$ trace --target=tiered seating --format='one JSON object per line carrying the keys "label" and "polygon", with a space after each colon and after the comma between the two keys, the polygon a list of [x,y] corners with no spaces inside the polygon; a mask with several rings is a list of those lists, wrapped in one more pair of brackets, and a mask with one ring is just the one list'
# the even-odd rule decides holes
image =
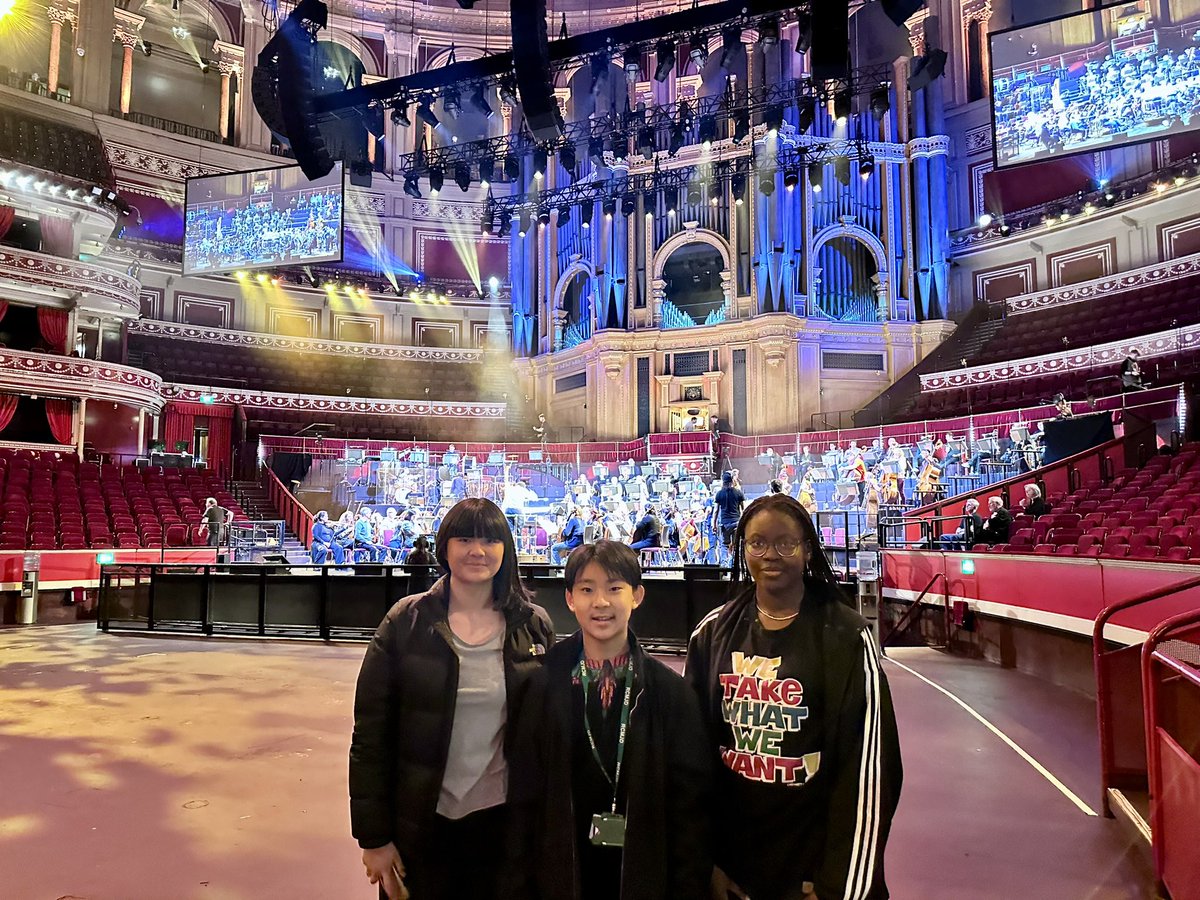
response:
{"label": "tiered seating", "polygon": [[505,394],[515,392],[511,385],[512,369],[498,356],[478,362],[402,361],[273,350],[152,337],[134,334],[129,337],[131,360],[140,359],[140,365],[173,382],[306,394],[409,399],[424,399],[427,387],[431,398],[452,401],[501,401]]}
{"label": "tiered seating", "polygon": [[1164,330],[1197,321],[1200,296],[1200,277],[1190,277],[1100,296],[1092,300],[1054,306],[1043,310],[1010,316],[1004,325],[967,364],[973,366],[1000,362],[1017,357],[1035,356],[1080,348]]}
{"label": "tiered seating", "polygon": [[199,525],[204,498],[212,496],[233,513],[236,521],[247,518],[231,494],[225,490],[220,479],[202,470],[181,470],[82,464],[73,455],[0,449],[0,493],[4,507],[0,517],[0,550],[69,550],[177,546],[199,543]]}
{"label": "tiered seating", "polygon": [[1080,490],[1060,498],[1050,498],[1054,511],[1035,519],[1024,514],[1015,514],[1009,543],[990,548],[982,544],[973,547],[973,552],[1015,552],[1048,555],[1157,559],[1177,561],[1200,560],[1200,445],[1192,444],[1175,457],[1156,456],[1143,469],[1123,469],[1109,486],[1097,481],[1087,482]]}

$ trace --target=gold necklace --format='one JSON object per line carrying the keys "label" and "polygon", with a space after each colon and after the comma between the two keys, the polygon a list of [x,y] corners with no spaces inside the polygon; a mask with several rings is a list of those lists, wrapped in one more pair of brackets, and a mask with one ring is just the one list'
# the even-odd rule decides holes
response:
{"label": "gold necklace", "polygon": [[798,616],[799,615],[799,611],[786,616],[777,616],[764,612],[758,604],[755,604],[757,612],[762,616],[773,621],[788,621]]}

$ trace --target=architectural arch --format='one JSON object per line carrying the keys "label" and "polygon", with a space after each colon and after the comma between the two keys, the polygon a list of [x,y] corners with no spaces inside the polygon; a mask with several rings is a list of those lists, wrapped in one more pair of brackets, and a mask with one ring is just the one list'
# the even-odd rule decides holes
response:
{"label": "architectural arch", "polygon": [[379,70],[376,58],[370,47],[363,42],[358,35],[346,30],[336,27],[330,27],[321,32],[320,40],[336,44],[350,51],[356,57],[363,68],[364,75],[372,76],[387,75]]}
{"label": "architectural arch", "polygon": [[577,323],[581,338],[589,337],[595,328],[594,280],[595,274],[593,267],[581,259],[575,261],[565,269],[556,282],[552,298],[551,320],[554,326],[553,345],[556,350],[562,349],[569,344],[565,331],[568,325],[568,315],[564,303],[568,289],[575,279],[582,274],[587,279],[588,289],[582,296],[587,297],[593,302],[588,302],[587,321]]}
{"label": "architectural arch", "polygon": [[876,267],[875,284],[877,309],[881,320],[891,316],[894,300],[886,249],[879,237],[864,228],[846,221],[828,226],[814,236],[806,259],[805,284],[809,315],[816,310],[815,271],[821,250],[829,242],[838,238],[848,238],[862,244],[870,254]]}
{"label": "architectural arch", "polygon": [[680,247],[697,242],[711,245],[721,254],[723,274],[732,270],[732,253],[726,240],[718,233],[708,229],[686,227],[681,231],[676,233],[661,244],[654,253],[652,268],[653,278],[657,281],[662,279],[664,269],[669,258]]}

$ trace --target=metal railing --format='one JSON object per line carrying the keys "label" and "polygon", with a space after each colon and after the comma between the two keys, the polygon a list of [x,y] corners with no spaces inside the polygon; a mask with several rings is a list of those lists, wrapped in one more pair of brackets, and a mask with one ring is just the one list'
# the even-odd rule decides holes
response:
{"label": "metal railing", "polygon": [[112,117],[121,119],[165,132],[214,143],[232,143],[231,139],[222,139],[218,131],[210,129],[174,121],[160,117],[134,111],[123,113],[118,109],[113,109],[109,111]]}
{"label": "metal railing", "polygon": [[260,480],[274,508],[280,512],[288,528],[308,550],[311,546],[314,517],[281,481],[270,468],[263,466]]}
{"label": "metal railing", "polygon": [[[893,636],[906,630],[917,618],[922,610],[925,598],[940,578],[947,592],[949,591],[949,584],[945,572],[937,572],[896,623],[892,625],[888,632],[880,637],[880,647],[885,648]],[[950,634],[950,605],[948,593],[943,603],[943,624],[945,641],[949,644]]]}
{"label": "metal railing", "polygon": [[258,561],[255,557],[267,553],[284,553],[285,523],[281,520],[248,520],[234,523],[228,527],[225,537],[225,542],[229,549],[232,562],[237,563]]}

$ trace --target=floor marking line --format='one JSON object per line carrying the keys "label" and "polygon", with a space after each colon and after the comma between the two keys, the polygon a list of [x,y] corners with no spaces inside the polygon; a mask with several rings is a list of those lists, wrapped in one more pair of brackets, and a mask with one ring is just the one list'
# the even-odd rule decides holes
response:
{"label": "floor marking line", "polygon": [[1098,817],[1098,813],[1089,806],[1046,768],[1005,733],[963,700],[945,688],[908,666],[890,657],[883,657],[886,661],[902,669],[943,694],[961,707],[1014,751],[1036,771],[1056,788],[1087,816]]}

